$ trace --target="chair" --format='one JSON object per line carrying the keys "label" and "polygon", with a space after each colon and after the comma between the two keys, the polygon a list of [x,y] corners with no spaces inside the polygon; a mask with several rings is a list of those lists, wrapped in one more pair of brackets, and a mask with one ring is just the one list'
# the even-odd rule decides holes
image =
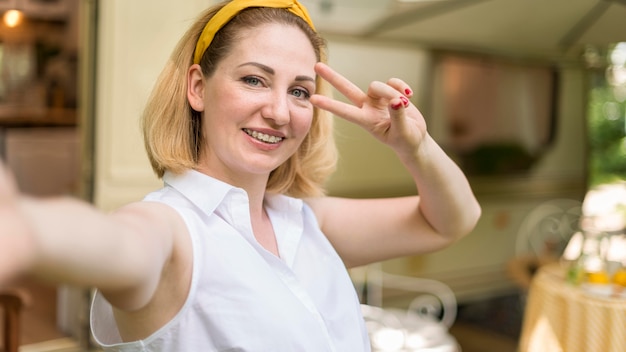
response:
{"label": "chair", "polygon": [[571,237],[579,230],[582,213],[582,201],[564,198],[558,198],[543,202],[529,211],[523,219],[517,233],[515,248],[515,256],[508,260],[506,269],[509,277],[517,287],[516,295],[517,303],[511,310],[520,312],[519,320],[523,322],[523,316],[526,309],[528,292],[535,274],[542,266],[558,261]]}
{"label": "chair", "polygon": [[543,202],[531,210],[524,218],[517,233],[515,248],[515,256],[508,262],[507,269],[510,277],[525,293],[536,270],[541,266],[558,260],[571,237],[579,230],[582,213],[582,202],[578,200],[560,198]]}
{"label": "chair", "polygon": [[0,308],[2,308],[3,316],[3,350],[0,351],[7,352],[18,352],[20,341],[20,317],[21,311],[28,303],[30,298],[27,292],[19,289],[7,289],[3,290],[0,290]]}
{"label": "chair", "polygon": [[[351,274],[361,300],[361,306],[370,338],[373,351],[405,350],[409,351],[435,348],[439,351],[455,352],[460,350],[458,343],[447,331],[456,319],[457,307],[456,298],[452,290],[445,284],[436,280],[392,274],[383,271],[382,264],[378,263],[351,270]],[[407,309],[387,307],[383,305],[383,289],[390,289],[404,291],[417,295],[410,301]]]}
{"label": "chair", "polygon": [[568,199],[563,198],[550,200],[543,203],[532,209],[524,218],[518,231],[516,246],[516,255],[522,255],[526,254],[541,255],[548,248],[560,253],[565,247],[572,235],[579,230],[582,213],[582,202],[578,200]]}

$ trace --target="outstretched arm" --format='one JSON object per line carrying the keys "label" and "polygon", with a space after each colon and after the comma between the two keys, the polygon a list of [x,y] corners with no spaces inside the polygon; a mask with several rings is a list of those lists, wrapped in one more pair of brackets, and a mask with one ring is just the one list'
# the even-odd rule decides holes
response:
{"label": "outstretched arm", "polygon": [[0,283],[20,274],[31,274],[49,280],[89,287],[97,287],[115,299],[118,293],[124,293],[114,304],[122,309],[137,309],[147,303],[157,287],[161,271],[171,256],[177,217],[166,206],[153,203],[137,203],[126,207],[110,215],[102,213],[87,203],[69,198],[34,199],[20,195],[10,174],[0,163]]}
{"label": "outstretched arm", "polygon": [[471,231],[479,218],[481,210],[464,174],[428,134],[424,118],[418,110],[409,100],[412,94],[410,87],[400,79],[371,83],[367,92],[362,91],[350,81],[324,64],[318,63],[315,71],[353,103],[343,103],[318,94],[310,98],[313,104],[364,128],[380,141],[392,148],[415,181],[420,196],[362,200],[327,197],[307,200],[317,215],[323,230],[349,267],[396,257],[429,252],[445,247]]}

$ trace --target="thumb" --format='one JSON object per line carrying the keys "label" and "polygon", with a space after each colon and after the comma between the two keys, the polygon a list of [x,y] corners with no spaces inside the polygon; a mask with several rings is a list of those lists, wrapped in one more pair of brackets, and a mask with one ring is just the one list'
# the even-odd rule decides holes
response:
{"label": "thumb", "polygon": [[390,100],[389,105],[389,111],[391,122],[392,127],[396,129],[398,133],[403,134],[407,127],[407,109],[410,105],[409,101],[406,97],[403,96]]}
{"label": "thumb", "polygon": [[0,287],[6,282],[23,272],[29,266],[30,258],[33,248],[32,237],[28,226],[26,220],[20,210],[18,194],[14,177],[0,160]]}

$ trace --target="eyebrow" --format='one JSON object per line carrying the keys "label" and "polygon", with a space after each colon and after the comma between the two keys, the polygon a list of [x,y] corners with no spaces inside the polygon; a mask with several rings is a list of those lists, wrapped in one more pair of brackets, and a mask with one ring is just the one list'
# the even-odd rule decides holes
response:
{"label": "eyebrow", "polygon": [[[271,75],[275,75],[275,70],[272,68],[266,65],[256,62],[247,62],[240,65],[239,66],[239,67],[248,66],[248,65],[257,67]],[[315,79],[309,76],[303,75],[299,75],[294,79],[297,81],[309,81],[315,83]]]}

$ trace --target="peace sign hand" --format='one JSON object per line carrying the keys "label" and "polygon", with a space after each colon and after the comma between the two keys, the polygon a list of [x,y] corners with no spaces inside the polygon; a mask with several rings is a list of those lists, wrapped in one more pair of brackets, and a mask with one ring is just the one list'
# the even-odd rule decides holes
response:
{"label": "peace sign hand", "polygon": [[366,93],[346,78],[323,63],[317,63],[315,67],[316,73],[327,81],[349,100],[353,105],[344,103],[322,95],[312,95],[311,100],[312,104],[358,125],[364,128],[380,141],[388,145],[401,155],[414,155],[426,134],[426,123],[421,113],[408,99],[413,95],[410,87],[402,80],[393,77],[386,83],[375,81],[371,83]]}

